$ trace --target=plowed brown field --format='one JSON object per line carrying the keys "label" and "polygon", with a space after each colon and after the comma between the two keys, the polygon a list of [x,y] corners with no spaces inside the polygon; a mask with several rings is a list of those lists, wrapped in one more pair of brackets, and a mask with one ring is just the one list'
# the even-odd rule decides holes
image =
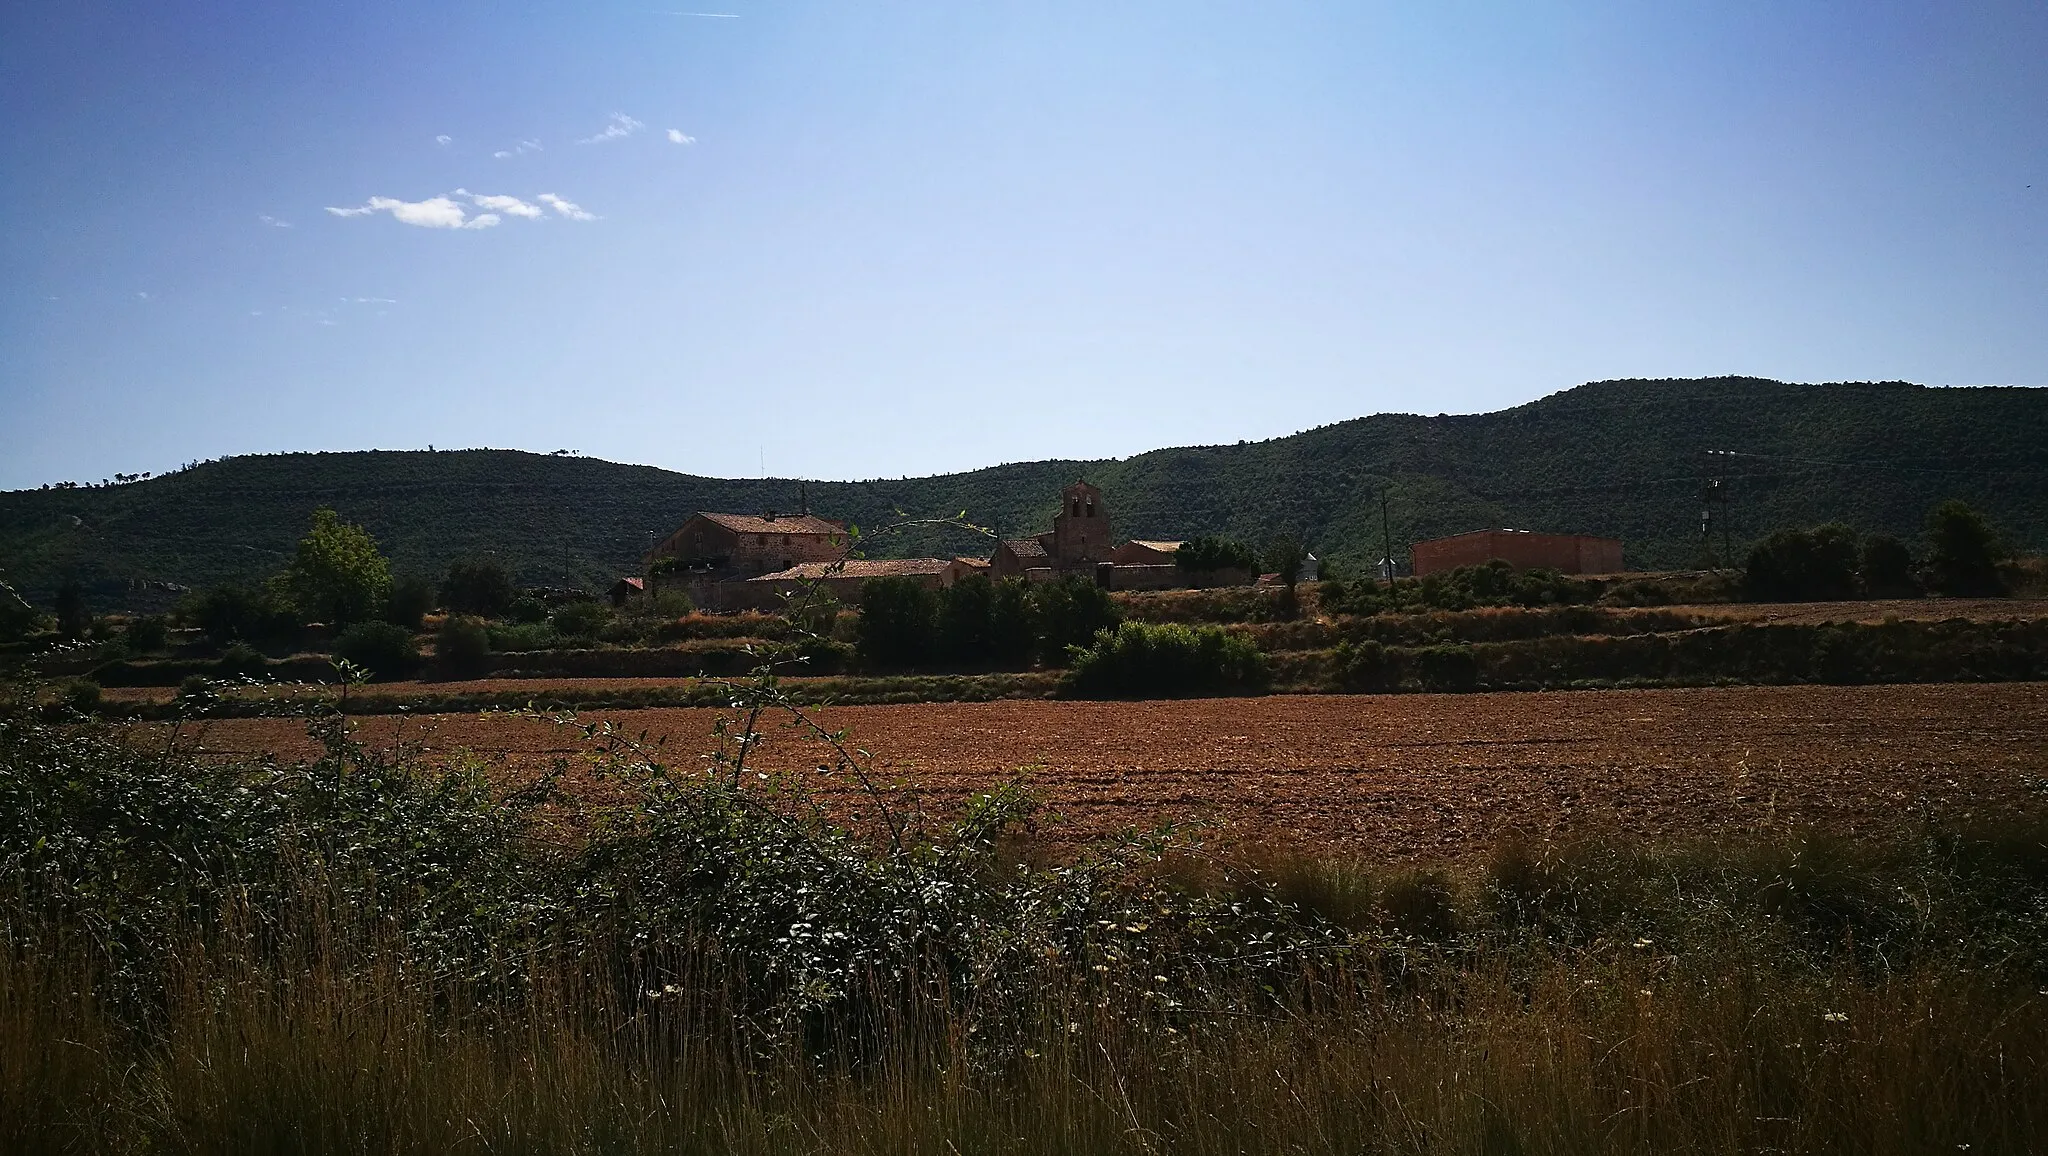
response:
{"label": "plowed brown field", "polygon": [[[1868,687],[1784,687],[1461,695],[1310,696],[1130,703],[1027,701],[833,708],[819,713],[828,726],[849,727],[886,777],[914,785],[935,808],[1021,772],[1063,822],[1054,836],[1080,838],[1169,818],[1217,820],[1235,839],[1408,861],[1455,860],[1481,853],[1510,834],[1537,841],[1625,832],[1662,840],[1766,828],[1863,833],[2048,810],[2048,683]],[[470,749],[529,772],[581,750],[575,730],[502,716],[362,719],[364,740],[388,744],[401,726],[431,754]],[[290,720],[229,720],[210,724],[200,741],[210,752],[303,755],[312,748]],[[668,738],[668,757],[683,762],[708,746],[712,710],[662,709],[609,713],[622,727]],[[760,754],[766,764],[813,767],[821,753],[778,727]]]}

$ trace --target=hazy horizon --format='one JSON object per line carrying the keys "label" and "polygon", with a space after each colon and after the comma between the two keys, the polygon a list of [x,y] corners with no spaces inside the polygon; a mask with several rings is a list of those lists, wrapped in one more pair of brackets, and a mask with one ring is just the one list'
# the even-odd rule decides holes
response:
{"label": "hazy horizon", "polygon": [[243,3],[96,3],[0,12],[0,263],[0,489],[88,481],[236,454],[380,448],[555,448],[706,477],[910,478],[1031,460],[1121,458],[1164,447],[1257,441],[1377,413],[1490,413],[1596,380],[1744,375],[1790,381],[1908,380],[1931,385],[2048,385],[2048,9],[2025,3],[1546,5],[868,5],[753,1],[693,10],[462,4],[284,11]]}

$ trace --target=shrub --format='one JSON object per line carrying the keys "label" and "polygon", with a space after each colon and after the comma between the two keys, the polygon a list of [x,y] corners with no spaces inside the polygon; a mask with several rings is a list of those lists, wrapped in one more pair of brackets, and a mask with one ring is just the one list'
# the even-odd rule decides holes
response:
{"label": "shrub", "polygon": [[502,616],[513,604],[517,595],[510,577],[502,565],[494,559],[462,559],[451,564],[441,586],[441,602],[444,607],[452,612],[475,615],[488,618]]}
{"label": "shrub", "polygon": [[244,583],[226,583],[189,596],[179,604],[177,615],[182,621],[197,627],[216,645],[225,645],[236,641],[281,640],[293,637],[298,633],[297,616],[289,603],[268,586],[254,586]]}
{"label": "shrub", "polygon": [[1780,530],[1751,549],[1745,571],[1745,591],[1751,599],[1759,601],[1821,601],[1854,598],[1858,554],[1856,533],[1844,525],[1832,524],[1809,530]]}
{"label": "shrub", "polygon": [[532,624],[544,622],[548,619],[548,611],[546,605],[538,599],[531,596],[522,596],[511,603],[506,609],[504,616],[512,622],[522,624]]}
{"label": "shrub", "polygon": [[268,670],[269,660],[259,651],[247,643],[238,641],[229,645],[223,652],[217,663],[218,669],[223,676],[250,678],[262,677]]}
{"label": "shrub", "polygon": [[1099,634],[1093,646],[1076,649],[1068,675],[1061,680],[1062,691],[1079,697],[1110,698],[1260,691],[1267,687],[1269,676],[1263,656],[1250,642],[1214,626],[1193,628],[1184,625],[1129,622]]}
{"label": "shrub", "polygon": [[414,575],[398,578],[393,582],[385,603],[383,618],[390,623],[415,631],[419,629],[426,614],[433,609],[436,601],[436,588],[426,579]]}
{"label": "shrub", "polygon": [[2005,585],[1998,566],[2009,554],[1986,517],[1959,500],[1950,499],[1935,508],[1928,517],[1927,532],[1930,548],[1928,564],[1929,583],[1937,593],[1953,596],[1994,596],[2004,593]]}
{"label": "shrub", "polygon": [[165,619],[157,614],[133,619],[125,630],[128,649],[137,654],[147,654],[164,650],[168,640],[168,627]]}
{"label": "shrub", "polygon": [[602,603],[592,600],[581,600],[568,603],[555,611],[550,619],[555,630],[564,636],[581,639],[595,639],[600,632],[613,618],[612,611]]}
{"label": "shrub", "polygon": [[64,684],[61,694],[61,702],[72,711],[81,714],[93,714],[98,708],[102,698],[102,689],[99,683],[88,678],[74,678]]}
{"label": "shrub", "polygon": [[471,617],[450,615],[443,622],[435,637],[435,656],[437,664],[447,673],[457,675],[475,675],[487,667],[491,650],[489,633],[481,622]]}
{"label": "shrub", "polygon": [[543,621],[504,627],[494,626],[487,628],[487,641],[491,650],[503,653],[536,651],[553,649],[559,646],[563,640],[548,623]]}
{"label": "shrub", "polygon": [[1069,575],[1056,581],[1038,584],[1030,588],[1039,658],[1049,665],[1065,665],[1071,648],[1090,646],[1100,631],[1115,628],[1123,619],[1122,610],[1108,592],[1085,578]]}
{"label": "shrub", "polygon": [[1873,597],[1914,597],[1920,593],[1913,572],[1913,561],[1907,547],[1896,538],[1886,535],[1872,535],[1863,542],[1859,555],[1858,578],[1865,593]]}
{"label": "shrub", "polygon": [[912,666],[927,659],[933,654],[937,600],[932,591],[913,579],[905,577],[882,577],[863,581],[856,630],[856,652],[863,663],[879,666]]}
{"label": "shrub", "polygon": [[335,640],[333,651],[336,656],[368,671],[375,677],[388,679],[401,677],[412,672],[420,661],[411,632],[393,624],[377,621],[366,621],[350,626]]}

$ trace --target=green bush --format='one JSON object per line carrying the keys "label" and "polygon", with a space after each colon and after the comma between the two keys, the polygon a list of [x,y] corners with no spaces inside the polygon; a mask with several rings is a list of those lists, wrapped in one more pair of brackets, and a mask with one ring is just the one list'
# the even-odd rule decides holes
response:
{"label": "green bush", "polygon": [[490,650],[502,653],[528,652],[555,649],[564,641],[549,624],[544,622],[524,623],[512,626],[492,626],[487,628],[487,639]]}
{"label": "green bush", "polygon": [[88,678],[74,678],[65,683],[61,691],[61,701],[65,707],[78,714],[91,714],[97,711],[102,699],[102,688],[99,683]]}
{"label": "green bush", "polygon": [[1035,584],[1030,590],[1039,659],[1048,665],[1066,665],[1072,648],[1090,646],[1099,632],[1117,627],[1123,618],[1122,609],[1107,591],[1086,578],[1070,575],[1055,581]]}
{"label": "green bush", "polygon": [[414,575],[394,579],[386,599],[383,615],[385,621],[415,631],[419,629],[426,614],[435,607],[437,590],[429,580]]}
{"label": "green bush", "polygon": [[1754,601],[1827,601],[1854,598],[1859,555],[1856,532],[1848,527],[1834,523],[1809,530],[1779,530],[1751,549],[1745,569],[1745,593]]}
{"label": "green bush", "polygon": [[1093,645],[1076,649],[1061,687],[1063,692],[1077,697],[1110,698],[1256,692],[1267,687],[1270,678],[1263,655],[1248,641],[1216,627],[1128,622],[1099,634]]}
{"label": "green bush", "polygon": [[413,672],[420,663],[412,632],[393,624],[379,621],[358,622],[344,630],[334,643],[333,652],[336,656],[368,671],[375,677],[383,679],[401,678]]}
{"label": "green bush", "polygon": [[295,609],[271,587],[241,583],[226,583],[189,595],[179,603],[176,614],[180,620],[201,630],[212,643],[223,646],[236,641],[283,641],[297,637],[300,629]]}
{"label": "green bush", "polygon": [[996,587],[986,576],[974,575],[937,590],[935,597],[934,646],[939,657],[950,662],[969,664],[987,662],[995,650],[993,634]]}
{"label": "green bush", "polygon": [[247,643],[238,641],[229,645],[223,652],[217,663],[218,670],[225,677],[257,678],[267,674],[269,662],[266,656]]}
{"label": "green bush", "polygon": [[464,616],[448,615],[435,635],[435,663],[446,673],[459,676],[472,676],[482,672],[488,665],[491,650],[490,637],[485,627],[479,620]]}
{"label": "green bush", "polygon": [[505,616],[509,621],[519,624],[535,624],[545,622],[549,616],[546,605],[538,599],[530,596],[523,596],[513,601],[506,609]]}
{"label": "green bush", "polygon": [[595,639],[614,616],[610,608],[594,600],[580,600],[565,604],[553,613],[550,620],[555,630],[566,637],[582,639]]}
{"label": "green bush", "polygon": [[129,650],[136,654],[148,654],[164,650],[168,640],[168,624],[161,615],[138,617],[130,622],[126,631],[126,641]]}

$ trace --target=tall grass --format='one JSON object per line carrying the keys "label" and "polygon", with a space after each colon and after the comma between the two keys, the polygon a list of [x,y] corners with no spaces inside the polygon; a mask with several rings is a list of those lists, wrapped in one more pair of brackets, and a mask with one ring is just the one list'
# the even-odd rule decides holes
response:
{"label": "tall grass", "polygon": [[[1133,1153],[2030,1152],[2048,1147],[2048,820],[1999,833],[1938,833],[1882,847],[1777,837],[1738,847],[1505,847],[1483,868],[1414,873],[1276,852],[1263,862],[1224,861],[1173,835],[1138,836],[1054,862],[1030,843],[1028,802],[1001,792],[943,823],[879,784],[853,826],[822,817],[797,781],[756,778],[743,716],[709,764],[670,766],[620,736],[586,727],[596,768],[621,780],[628,802],[584,810],[536,785],[510,795],[479,765],[437,769],[357,746],[334,718],[312,720],[327,754],[302,766],[240,765],[132,746],[88,723],[57,726],[18,706],[0,714],[0,1147],[7,1152],[1129,1152]],[[839,737],[820,736],[826,773],[864,775]]]}

